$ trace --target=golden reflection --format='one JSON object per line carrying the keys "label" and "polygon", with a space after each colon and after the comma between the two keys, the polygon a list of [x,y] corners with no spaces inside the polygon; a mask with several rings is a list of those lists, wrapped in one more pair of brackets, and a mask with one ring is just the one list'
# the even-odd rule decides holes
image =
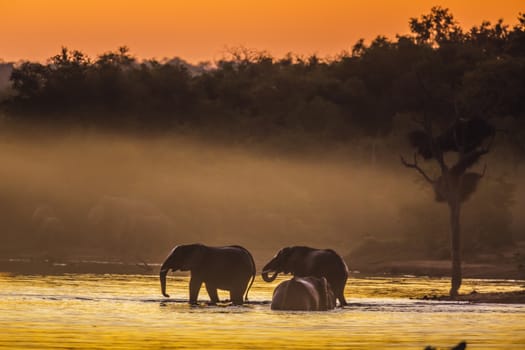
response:
{"label": "golden reflection", "polygon": [[[408,298],[432,294],[445,294],[449,287],[448,279],[404,277],[390,278],[350,278],[346,290],[350,307],[329,312],[273,312],[268,308],[274,286],[283,280],[282,276],[272,283],[265,283],[257,277],[250,293],[251,304],[241,307],[209,307],[204,304],[194,307],[173,300],[187,300],[187,277],[170,277],[168,281],[173,299],[165,299],[160,295],[158,276],[93,275],[29,276],[0,275],[0,328],[2,332],[0,348],[37,349],[53,348],[82,349],[108,348],[117,349],[197,348],[218,349],[248,348],[253,349],[289,348],[312,349],[349,349],[390,348],[394,346],[405,349],[420,349],[429,344],[445,347],[464,339],[480,346],[491,348],[521,344],[525,341],[523,322],[525,318],[525,305],[475,305],[415,300]],[[523,281],[464,280],[463,293],[473,290],[481,292],[518,290]]]}

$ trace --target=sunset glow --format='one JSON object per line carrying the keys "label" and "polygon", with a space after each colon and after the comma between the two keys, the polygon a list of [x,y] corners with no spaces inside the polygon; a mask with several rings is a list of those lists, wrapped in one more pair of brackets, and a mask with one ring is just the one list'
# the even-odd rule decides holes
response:
{"label": "sunset glow", "polygon": [[0,0],[0,349],[305,349],[518,349],[525,344],[525,46],[525,0]]}
{"label": "sunset glow", "polygon": [[0,60],[11,61],[25,59],[42,61],[58,52],[61,46],[82,50],[91,56],[125,45],[129,46],[134,54],[142,58],[158,58],[178,56],[192,62],[219,59],[229,47],[242,46],[268,51],[278,57],[290,52],[307,55],[315,53],[322,56],[335,55],[350,48],[359,38],[372,39],[377,35],[393,36],[408,33],[408,19],[428,12],[432,6],[439,5],[449,8],[464,29],[487,20],[493,22],[502,17],[507,24],[515,24],[518,13],[525,10],[521,0],[496,1],[424,0],[386,1],[382,0],[364,1],[360,0],[346,1],[339,0],[321,1],[314,0],[262,1],[224,0],[166,1],[160,0],[104,1],[100,0],[80,1],[53,0],[47,1],[25,0],[0,0],[0,12],[2,16],[0,23]]}

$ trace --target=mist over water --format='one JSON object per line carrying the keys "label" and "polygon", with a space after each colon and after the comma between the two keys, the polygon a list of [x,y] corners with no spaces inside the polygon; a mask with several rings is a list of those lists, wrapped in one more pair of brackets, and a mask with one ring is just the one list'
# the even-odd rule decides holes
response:
{"label": "mist over water", "polygon": [[3,220],[8,221],[2,234],[7,235],[9,245],[1,249],[3,254],[28,251],[32,243],[24,239],[29,235],[41,254],[47,250],[51,255],[85,254],[90,255],[117,253],[130,258],[162,259],[173,244],[201,242],[213,245],[241,244],[269,255],[284,245],[300,244],[341,248],[343,254],[353,246],[352,241],[364,235],[392,231],[399,222],[398,205],[417,196],[420,189],[413,185],[411,177],[379,167],[357,162],[348,157],[321,154],[305,157],[270,154],[238,147],[201,143],[180,137],[151,139],[116,136],[71,135],[57,138],[10,138],[2,142],[0,156],[3,165],[0,170]]}
{"label": "mist over water", "polygon": [[[282,246],[299,245],[333,248],[345,257],[369,238],[392,240],[400,239],[411,232],[416,237],[421,236],[420,231],[435,230],[443,242],[447,237],[447,208],[433,203],[431,190],[400,165],[391,152],[377,162],[375,154],[360,151],[353,147],[307,153],[287,153],[243,145],[222,145],[179,135],[156,137],[119,136],[94,132],[22,136],[8,135],[2,139],[0,150],[2,165],[0,169],[0,216],[3,223],[2,237],[5,244],[0,247],[0,257],[49,258],[53,260],[92,258],[107,260],[161,262],[174,245],[197,242],[212,245],[240,244],[251,250],[259,267]],[[466,216],[476,222],[477,210],[467,211]],[[429,213],[440,213],[432,219]]]}

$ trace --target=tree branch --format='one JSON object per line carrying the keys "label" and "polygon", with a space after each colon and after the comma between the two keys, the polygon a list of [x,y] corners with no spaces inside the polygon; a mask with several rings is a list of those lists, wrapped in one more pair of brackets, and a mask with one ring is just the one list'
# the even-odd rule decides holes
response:
{"label": "tree branch", "polygon": [[485,175],[487,167],[487,166],[485,163],[482,173],[480,174],[480,178],[483,178]]}
{"label": "tree branch", "polygon": [[401,154],[400,158],[401,162],[405,167],[409,168],[413,168],[417,170],[430,184],[435,184],[435,180],[432,180],[425,172],[422,168],[420,168],[417,162],[417,153],[414,153],[414,159],[413,163],[408,163]]}
{"label": "tree branch", "polygon": [[474,150],[467,154],[460,155],[460,157],[455,165],[450,169],[451,173],[457,176],[464,173],[467,170],[479,161],[480,157],[489,152],[485,149],[481,149],[479,150]]}

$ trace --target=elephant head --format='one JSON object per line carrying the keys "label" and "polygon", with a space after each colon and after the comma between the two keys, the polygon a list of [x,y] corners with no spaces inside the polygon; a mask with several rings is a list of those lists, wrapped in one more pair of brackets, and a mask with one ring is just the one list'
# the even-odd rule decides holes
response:
{"label": "elephant head", "polygon": [[[275,280],[277,276],[280,272],[287,273],[294,272],[294,249],[291,247],[287,247],[280,250],[277,255],[273,257],[273,259],[264,266],[262,272],[262,277],[265,282],[271,282]],[[268,276],[270,272],[274,272],[272,276]]]}
{"label": "elephant head", "polygon": [[182,245],[175,247],[163,263],[160,269],[160,281],[162,294],[166,297],[170,297],[166,292],[166,277],[169,270],[178,271],[176,270],[185,271],[191,270],[199,265],[204,253],[205,247],[199,244],[193,244],[189,245]]}

